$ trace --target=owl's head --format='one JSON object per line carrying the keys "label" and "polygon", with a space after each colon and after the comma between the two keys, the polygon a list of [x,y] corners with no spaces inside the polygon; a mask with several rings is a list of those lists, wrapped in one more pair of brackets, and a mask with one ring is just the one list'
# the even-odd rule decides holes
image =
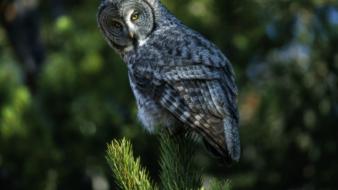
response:
{"label": "owl's head", "polygon": [[111,47],[121,52],[126,51],[132,49],[147,38],[154,29],[154,25],[155,20],[154,15],[154,8],[158,2],[158,0],[103,0],[101,5],[98,11],[97,18],[98,24],[101,31],[105,37]]}

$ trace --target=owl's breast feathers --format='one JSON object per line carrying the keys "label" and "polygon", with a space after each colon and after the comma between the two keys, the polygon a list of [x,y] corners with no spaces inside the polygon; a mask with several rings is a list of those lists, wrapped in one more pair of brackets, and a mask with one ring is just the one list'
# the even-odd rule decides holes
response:
{"label": "owl's breast feathers", "polygon": [[168,34],[158,41],[153,40],[133,54],[129,56],[127,61],[130,74],[137,88],[146,95],[150,96],[183,123],[197,132],[202,135],[208,146],[212,148],[212,151],[229,162],[233,160],[238,160],[240,156],[240,147],[238,129],[237,88],[235,84],[233,71],[230,64],[223,54],[212,44],[197,34],[193,33],[186,34],[187,38],[181,38],[182,33],[173,38],[169,37],[175,34]]}

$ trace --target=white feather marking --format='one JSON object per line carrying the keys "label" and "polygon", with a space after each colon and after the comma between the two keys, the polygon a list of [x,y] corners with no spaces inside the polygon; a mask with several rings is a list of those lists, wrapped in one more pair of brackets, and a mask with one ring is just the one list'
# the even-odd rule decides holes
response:
{"label": "white feather marking", "polygon": [[140,39],[139,42],[139,46],[142,46],[147,42],[148,38],[144,38],[146,39]]}
{"label": "white feather marking", "polygon": [[131,51],[135,48],[132,46],[128,46],[125,48],[124,49],[125,52]]}
{"label": "white feather marking", "polygon": [[202,119],[201,115],[197,115],[196,114],[195,119],[199,121],[200,120]]}

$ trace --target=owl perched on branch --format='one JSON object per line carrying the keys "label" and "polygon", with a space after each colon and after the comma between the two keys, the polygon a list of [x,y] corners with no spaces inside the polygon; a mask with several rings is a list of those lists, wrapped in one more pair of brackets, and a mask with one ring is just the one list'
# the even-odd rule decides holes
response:
{"label": "owl perched on branch", "polygon": [[137,102],[138,116],[144,127],[149,131],[154,131],[157,126],[172,128],[176,126],[193,131],[201,135],[208,148],[216,155],[228,162],[238,161],[240,157],[240,147],[237,102],[237,89],[232,68],[228,60],[217,47],[199,34],[184,25],[176,18],[157,0],[103,0],[98,10],[97,19],[100,29],[109,45],[120,55],[127,66],[131,86]]}

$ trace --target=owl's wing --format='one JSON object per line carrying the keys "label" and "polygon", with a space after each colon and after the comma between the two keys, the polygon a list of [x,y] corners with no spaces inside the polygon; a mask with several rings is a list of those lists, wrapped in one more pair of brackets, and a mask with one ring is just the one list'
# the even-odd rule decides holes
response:
{"label": "owl's wing", "polygon": [[190,65],[182,65],[163,68],[159,76],[166,83],[162,95],[159,102],[181,121],[194,129],[202,135],[207,143],[220,155],[230,161],[239,159],[240,151],[238,128],[238,118],[236,100],[237,89],[231,81],[229,82],[227,77],[222,68],[213,67],[206,65],[196,64]]}
{"label": "owl's wing", "polygon": [[237,108],[237,89],[232,76],[229,77],[221,68],[217,68],[200,64],[198,65],[186,65],[163,67],[158,77],[173,87],[184,99],[191,109],[195,111],[203,111],[208,112],[219,118],[224,118],[228,116],[232,116],[238,119]]}
{"label": "owl's wing", "polygon": [[187,126],[193,129],[201,135],[209,147],[211,147],[212,152],[216,155],[224,159],[227,163],[231,163],[233,159],[234,160],[238,160],[237,157],[233,157],[229,152],[233,151],[228,151],[224,134],[223,126],[219,118],[216,118],[204,113],[192,111],[185,101],[171,85],[166,84],[161,97],[159,100],[161,105],[167,109],[170,112],[177,118]]}

